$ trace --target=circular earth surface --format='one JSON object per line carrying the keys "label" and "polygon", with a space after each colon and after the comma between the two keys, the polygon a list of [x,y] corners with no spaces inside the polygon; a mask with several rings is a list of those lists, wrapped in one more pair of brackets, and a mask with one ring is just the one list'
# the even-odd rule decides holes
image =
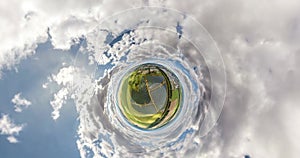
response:
{"label": "circular earth surface", "polygon": [[181,102],[181,96],[182,90],[177,77],[171,72],[161,65],[148,63],[140,65],[133,69],[128,72],[122,79],[118,95],[119,109],[120,107],[122,114],[126,117],[127,121],[136,126],[143,129],[155,129],[160,127],[166,124],[172,120],[176,114],[180,106]]}

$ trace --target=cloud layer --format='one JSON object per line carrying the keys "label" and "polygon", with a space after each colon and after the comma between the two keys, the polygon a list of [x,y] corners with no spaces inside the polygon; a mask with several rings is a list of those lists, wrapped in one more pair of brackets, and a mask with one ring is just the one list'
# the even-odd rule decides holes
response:
{"label": "cloud layer", "polygon": [[[287,157],[296,158],[299,154],[300,146],[296,140],[300,140],[300,122],[298,118],[300,111],[299,105],[300,73],[298,69],[300,65],[300,2],[296,0],[275,0],[271,2],[266,0],[241,1],[237,0],[229,0],[225,1],[217,0],[190,0],[177,2],[169,0],[163,1],[100,1],[92,0],[86,1],[82,0],[75,3],[71,1],[28,1],[20,2],[13,0],[0,2],[0,33],[4,39],[0,45],[0,72],[5,69],[11,69],[22,60],[34,54],[38,43],[45,42],[48,38],[56,49],[63,49],[68,50],[72,44],[76,43],[80,37],[85,36],[104,18],[116,12],[138,6],[160,6],[173,8],[193,16],[206,28],[215,40],[221,51],[227,70],[228,83],[227,96],[223,112],[217,125],[203,141],[204,146],[199,157],[242,157],[247,154],[253,157]],[[52,78],[60,87],[51,103],[54,110],[52,115],[53,119],[57,119],[67,95],[72,89],[68,88],[72,78],[73,68],[61,68],[61,71]],[[8,115],[2,115],[0,122],[1,134],[8,135],[8,140],[13,143],[19,141],[14,137],[22,130],[23,126],[14,124]],[[79,128],[80,136],[90,134],[87,125]],[[13,104],[30,104],[18,96]],[[82,83],[76,82],[78,87],[82,87]],[[77,146],[83,150],[82,143]],[[9,7],[14,5],[16,10]],[[85,143],[94,143],[86,141]]]}

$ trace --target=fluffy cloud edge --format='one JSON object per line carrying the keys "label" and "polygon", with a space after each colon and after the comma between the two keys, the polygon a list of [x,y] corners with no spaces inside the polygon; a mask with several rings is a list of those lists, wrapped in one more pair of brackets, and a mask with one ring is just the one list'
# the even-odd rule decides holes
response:
{"label": "fluffy cloud edge", "polygon": [[13,120],[12,120],[8,114],[3,114],[2,112],[0,119],[0,135],[5,135],[7,136],[7,140],[11,143],[17,143],[19,142],[17,138],[14,136],[18,136],[21,131],[22,131],[25,126],[25,124],[15,124]]}
{"label": "fluffy cloud edge", "polygon": [[16,93],[18,94],[15,94],[11,101],[14,104],[15,112],[22,112],[24,109],[29,107],[32,103],[28,100],[21,96],[23,94],[19,93]]}

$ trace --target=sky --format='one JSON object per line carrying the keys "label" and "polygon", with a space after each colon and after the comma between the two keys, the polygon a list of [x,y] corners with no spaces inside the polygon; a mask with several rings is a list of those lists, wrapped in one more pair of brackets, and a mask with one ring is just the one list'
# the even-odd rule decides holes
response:
{"label": "sky", "polygon": [[[99,131],[98,127],[90,125],[90,115],[95,115],[97,109],[90,109],[83,106],[90,101],[82,99],[82,103],[78,104],[78,98],[87,96],[77,96],[83,92],[88,95],[93,93],[91,89],[94,67],[92,63],[102,64],[110,68],[110,57],[101,52],[102,48],[92,47],[97,25],[105,19],[116,13],[133,8],[151,6],[171,8],[193,17],[208,31],[216,43],[219,49],[224,62],[227,81],[226,96],[222,112],[217,123],[207,136],[202,139],[203,147],[197,156],[203,158],[217,158],[222,157],[235,158],[252,157],[295,158],[299,155],[300,147],[300,109],[299,105],[300,85],[300,44],[300,0],[249,0],[245,1],[233,0],[188,0],[184,1],[160,0],[126,0],[122,1],[114,0],[95,0],[63,1],[29,0],[25,1],[11,0],[0,2],[0,34],[3,39],[0,44],[0,157],[8,158],[21,157],[67,157],[99,157],[95,155],[89,155],[89,151],[98,151],[93,148],[93,133]],[[94,51],[99,52],[91,55],[87,54]],[[108,72],[100,71],[100,76]],[[79,67],[86,67],[85,72]]]}

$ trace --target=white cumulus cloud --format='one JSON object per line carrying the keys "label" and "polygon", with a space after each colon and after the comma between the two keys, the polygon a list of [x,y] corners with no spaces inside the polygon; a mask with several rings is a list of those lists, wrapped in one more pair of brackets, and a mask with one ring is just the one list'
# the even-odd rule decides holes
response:
{"label": "white cumulus cloud", "polygon": [[32,103],[28,100],[22,97],[21,98],[21,93],[17,93],[17,95],[16,93],[11,101],[13,104],[14,102],[14,107],[16,112],[22,112],[24,108],[28,108],[28,105],[29,107]]}
{"label": "white cumulus cloud", "polygon": [[50,103],[53,109],[52,116],[53,119],[56,120],[59,118],[60,114],[60,110],[65,103],[69,96],[68,96],[70,92],[69,91],[68,87],[73,84],[74,80],[74,74],[75,74],[77,70],[72,66],[68,66],[70,67],[65,67],[61,68],[57,74],[53,75],[52,76],[50,81],[53,81],[58,85],[62,86],[64,88],[61,88],[58,92],[54,94],[54,98]]}
{"label": "white cumulus cloud", "polygon": [[60,112],[59,112],[62,107],[65,103],[68,98],[68,90],[65,88],[60,89],[55,95],[54,93],[54,98],[50,103],[53,109],[52,116],[53,119],[56,120],[59,118],[60,114]]}
{"label": "white cumulus cloud", "polygon": [[19,142],[16,137],[12,136],[7,137],[7,140],[11,143],[18,143]]}
{"label": "white cumulus cloud", "polygon": [[70,66],[66,67],[62,67],[57,74],[53,74],[51,75],[51,79],[49,79],[49,83],[53,82],[61,88],[53,95],[53,99],[50,103],[53,109],[52,116],[53,119],[56,120],[60,117],[60,111],[63,106],[69,98],[76,99],[74,98],[79,97],[76,94],[82,91],[86,91],[87,87],[89,87],[91,84],[90,78],[83,73],[79,68],[73,66]]}
{"label": "white cumulus cloud", "polygon": [[5,114],[1,114],[0,121],[0,135],[6,135],[8,136],[7,139],[10,143],[15,143],[19,142],[15,136],[18,136],[19,134],[23,129],[25,125],[23,124],[15,124],[13,120],[8,116],[10,115]]}
{"label": "white cumulus cloud", "polygon": [[[115,11],[125,9],[128,7],[139,6],[141,1],[135,0],[128,0],[120,2],[116,0],[112,1],[92,0],[80,0],[75,2],[70,0],[62,1],[56,0],[52,1],[44,0],[29,0],[25,1],[13,0],[8,1],[0,1],[0,33],[4,40],[0,44],[0,73],[4,69],[13,69],[22,60],[34,54],[38,43],[42,43],[46,41],[50,32],[51,36],[51,42],[55,48],[62,49],[69,49],[73,42],[73,40],[85,34],[93,29],[99,22],[103,18],[111,14]],[[114,3],[118,3],[119,5],[114,5]],[[12,5],[14,9],[11,9]]]}
{"label": "white cumulus cloud", "polygon": [[[49,33],[51,37],[50,41],[56,49],[69,49],[75,39],[85,35],[92,30],[100,21],[116,12],[134,7],[151,5],[157,6],[170,7],[194,16],[209,32],[215,40],[221,51],[227,69],[228,83],[227,97],[221,117],[218,124],[213,130],[211,136],[203,139],[206,145],[200,154],[204,157],[243,157],[246,153],[253,157],[289,157],[293,158],[299,156],[300,146],[297,141],[300,136],[299,119],[296,117],[300,115],[299,104],[300,75],[299,71],[300,51],[300,0],[275,0],[271,1],[263,0],[250,0],[246,1],[234,0],[192,0],[180,1],[162,0],[144,1],[114,0],[110,1],[100,0],[80,0],[75,2],[70,0],[63,1],[55,0],[30,0],[24,1],[10,0],[0,2],[0,33],[3,39],[0,44],[0,78],[3,69],[11,69],[22,60],[34,54],[38,43],[46,42]],[[69,85],[74,84],[78,87],[84,87],[85,81],[74,81],[74,75],[76,71],[74,67],[64,67],[57,74],[52,76],[53,81],[61,87],[54,95],[51,104],[53,111],[52,115],[53,119],[57,119],[61,108],[72,91]],[[15,137],[22,130],[23,126],[14,124],[7,114],[0,117],[0,130],[2,135],[8,135],[8,142],[19,142]],[[105,64],[109,61],[101,52],[96,52],[95,59]],[[15,103],[19,103],[20,107],[29,106],[30,102],[19,96]],[[88,133],[90,127],[85,123],[81,123],[85,128],[80,129],[82,135]],[[90,115],[90,110],[85,113]],[[15,111],[21,111],[17,107]],[[85,149],[78,145],[81,150]],[[49,85],[45,84],[45,88]]]}

